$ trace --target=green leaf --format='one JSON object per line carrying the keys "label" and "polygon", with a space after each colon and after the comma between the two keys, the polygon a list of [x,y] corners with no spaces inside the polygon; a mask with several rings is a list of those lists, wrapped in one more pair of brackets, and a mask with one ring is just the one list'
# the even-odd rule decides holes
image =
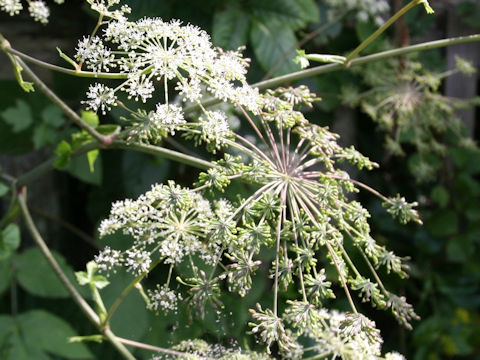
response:
{"label": "green leaf", "polygon": [[62,141],[57,147],[55,151],[55,153],[57,156],[53,164],[54,167],[58,169],[65,169],[68,165],[70,162],[70,157],[72,153],[72,149],[71,145],[67,142],[66,141]]}
{"label": "green leaf", "polygon": [[25,92],[33,92],[35,91],[33,83],[24,81],[21,73],[23,69],[14,56],[8,53],[7,54],[13,66],[13,70],[18,83]]}
{"label": "green leaf", "polygon": [[41,118],[45,124],[47,124],[55,128],[57,128],[63,125],[65,121],[62,115],[63,114],[61,109],[56,106],[51,105],[46,107],[45,107],[41,113]]}
{"label": "green leaf", "polygon": [[93,284],[96,288],[101,289],[105,287],[110,283],[104,276],[100,275],[95,275],[97,271],[98,265],[93,261],[87,262],[87,272],[82,271],[78,272],[75,272],[75,275],[79,284],[82,285]]}
{"label": "green leaf", "polygon": [[273,75],[281,75],[301,70],[300,65],[294,62],[296,55],[295,49],[297,42],[295,35],[292,29],[277,21],[269,20],[263,23],[257,21],[253,22],[251,33],[251,40],[255,54],[261,65],[266,72],[274,68]]}
{"label": "green leaf", "polygon": [[88,162],[90,171],[92,174],[95,170],[94,165],[97,158],[99,154],[99,150],[97,149],[98,150],[93,150],[88,152],[87,155]]}
{"label": "green leaf", "polygon": [[8,192],[10,188],[6,185],[0,182],[0,197],[1,197],[8,193]]}
{"label": "green leaf", "polygon": [[[148,313],[145,304],[138,291],[134,290],[127,295],[117,310],[111,321],[111,327],[113,331],[117,336],[126,337],[133,340],[138,340],[147,332],[148,326]],[[130,274],[119,272],[109,276],[111,284],[101,291],[102,297],[107,307],[111,306],[121,292],[129,285],[133,278]]]}
{"label": "green leaf", "polygon": [[[30,248],[18,255],[13,259],[17,269],[17,278],[20,285],[23,289],[32,294],[37,296],[53,298],[66,298],[70,296],[68,292],[55,273],[39,249],[35,248]],[[66,262],[64,258],[56,252],[52,251],[54,257],[65,274],[72,284],[76,283],[73,270]],[[79,292],[84,296],[89,296],[89,291],[82,288]]]}
{"label": "green leaf", "polygon": [[33,118],[30,107],[27,102],[21,99],[16,99],[16,106],[8,108],[0,114],[4,121],[12,127],[12,132],[16,133],[20,132],[28,128],[33,122]]}
{"label": "green leaf", "polygon": [[313,0],[278,0],[274,1],[268,0],[251,0],[247,2],[246,8],[249,9],[254,16],[263,23],[274,21],[281,24],[285,27],[286,25],[294,30],[305,27],[308,22],[314,22],[319,21],[320,17],[318,8]]}
{"label": "green leaf", "polygon": [[21,314],[15,318],[4,315],[0,316],[0,353],[1,359],[8,360],[46,360],[50,359],[49,353],[61,356],[70,359],[89,359],[93,358],[92,354],[84,344],[72,344],[67,341],[68,337],[75,336],[76,334],[68,323],[54,315],[41,310],[35,310]]}
{"label": "green leaf", "polygon": [[103,125],[99,125],[96,129],[100,134],[105,135],[114,135],[120,132],[121,128],[119,125],[111,124],[101,124]]}
{"label": "green leaf", "polygon": [[0,260],[4,260],[10,257],[20,245],[20,231],[17,225],[12,223],[7,226],[0,234]]}
{"label": "green leaf", "polygon": [[[87,153],[77,157],[71,158],[70,162],[67,167],[69,174],[87,183],[95,185],[100,185],[102,181],[102,166],[101,155],[98,156],[92,165]],[[92,166],[93,166],[93,171],[91,171]]]}
{"label": "green leaf", "polygon": [[95,112],[91,111],[82,111],[81,114],[81,118],[89,125],[94,128],[96,128],[99,124],[99,118],[97,114]]}
{"label": "green leaf", "polygon": [[239,47],[246,44],[248,40],[248,34],[250,27],[250,20],[249,15],[242,10],[237,1],[229,1],[223,9],[215,13],[213,20],[212,39],[214,44],[224,49],[235,50]]}
{"label": "green leaf", "polygon": [[58,133],[53,127],[47,124],[43,123],[35,126],[32,139],[34,144],[34,149],[38,149],[42,147],[56,142],[57,137]]}

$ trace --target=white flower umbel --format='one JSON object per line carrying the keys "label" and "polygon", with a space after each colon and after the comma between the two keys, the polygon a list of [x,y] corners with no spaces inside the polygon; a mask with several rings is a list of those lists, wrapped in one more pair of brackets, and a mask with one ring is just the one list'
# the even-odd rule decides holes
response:
{"label": "white flower umbel", "polygon": [[100,109],[105,116],[106,111],[110,111],[112,106],[116,106],[116,97],[113,89],[109,88],[102,84],[98,83],[89,86],[89,90],[87,94],[87,97],[89,100],[81,102],[87,105],[87,109],[90,109],[96,112]]}
{"label": "white flower umbel", "polygon": [[6,12],[11,16],[18,15],[19,13],[23,8],[22,3],[21,5],[21,0],[0,0],[0,9],[5,12]]}
{"label": "white flower umbel", "polygon": [[186,123],[181,108],[175,105],[167,104],[157,104],[155,114],[154,112],[150,118],[153,126],[158,128],[158,129],[174,135],[176,131],[180,129],[182,125]]}
{"label": "white flower umbel", "polygon": [[165,313],[171,311],[176,311],[178,307],[178,301],[182,299],[181,295],[177,294],[173,291],[164,286],[157,285],[157,288],[154,290],[148,290],[148,296],[150,300],[149,309],[150,309],[156,312],[162,311]]}
{"label": "white flower umbel", "polygon": [[30,14],[34,19],[36,21],[40,22],[44,24],[48,23],[48,19],[50,14],[50,10],[49,9],[44,2],[40,0],[35,0],[37,1],[30,1],[29,4],[28,10]]}

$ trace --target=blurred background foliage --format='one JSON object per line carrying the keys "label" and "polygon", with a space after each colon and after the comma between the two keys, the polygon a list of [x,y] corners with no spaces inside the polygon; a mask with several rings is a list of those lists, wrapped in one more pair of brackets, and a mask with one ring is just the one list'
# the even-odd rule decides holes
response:
{"label": "blurred background foliage", "polygon": [[[303,82],[323,99],[306,116],[313,122],[330,126],[341,135],[343,145],[355,145],[361,152],[380,164],[380,169],[368,173],[351,171],[352,176],[390,196],[400,193],[410,201],[418,201],[424,226],[403,226],[396,223],[382,210],[381,203],[365,192],[357,196],[371,211],[371,225],[377,240],[399,255],[410,258],[411,278],[403,282],[391,277],[388,286],[407,296],[422,318],[411,332],[402,328],[388,315],[365,306],[360,309],[376,322],[385,340],[385,350],[398,350],[411,359],[480,359],[480,153],[474,143],[479,137],[475,74],[455,80],[472,85],[475,92],[468,97],[449,91],[447,76],[454,76],[450,50],[441,49],[308,79]],[[373,31],[379,22],[402,4],[400,0],[390,1],[390,9],[371,14],[347,1],[340,2],[307,0],[168,0],[131,1],[132,17],[157,16],[166,20],[175,18],[200,26],[211,34],[215,45],[230,49],[245,45],[244,55],[252,59],[249,80],[253,82],[299,70],[295,49],[301,47],[308,53],[345,55]],[[35,218],[62,265],[72,277],[106,244],[120,248],[130,240],[117,234],[98,241],[95,231],[99,221],[107,215],[113,201],[139,195],[155,183],[171,178],[189,187],[199,171],[160,158],[138,153],[109,150],[101,152],[92,172],[86,157],[80,157],[71,162],[65,172],[55,172],[38,180],[28,188]],[[20,226],[3,221],[0,226],[0,359],[8,347],[15,349],[8,359],[116,358],[115,351],[105,344],[78,344],[65,350],[62,337],[94,332],[28,238],[21,233]],[[181,308],[177,314],[157,315],[146,310],[138,293],[131,293],[113,318],[113,329],[119,336],[167,347],[186,339],[200,337],[212,342],[255,347],[247,335],[248,311],[254,303],[271,303],[271,283],[264,268],[257,272],[252,290],[243,298],[225,295],[222,300],[227,311],[208,310],[203,319],[195,318],[190,309]],[[63,115],[38,92],[25,94],[12,78],[6,57],[1,53],[0,106],[0,164],[6,171],[18,176],[51,156],[56,143],[72,134],[70,125]],[[69,0],[64,6],[52,7],[52,21],[47,25],[32,24],[30,20],[0,14],[0,29],[17,49],[58,64],[55,47],[61,44],[63,52],[71,54],[78,40],[92,29],[95,19],[80,0]],[[475,1],[438,1],[431,2],[436,10],[436,16],[427,16],[422,9],[414,9],[392,29],[365,50],[366,54],[412,43],[456,35],[449,24],[454,21],[472,33],[479,30],[480,9]],[[76,110],[89,82],[59,74],[42,72],[49,85]],[[117,273],[103,292],[107,307],[130,281],[130,274]],[[9,204],[6,187],[0,183],[0,210],[5,214]],[[123,115],[118,109],[101,122],[111,123]],[[202,155],[202,150],[193,149],[179,138],[176,145]],[[476,65],[480,53],[477,49],[466,53]],[[158,270],[144,281],[155,283],[155,276],[166,276]],[[249,189],[239,182],[236,187],[239,194]],[[334,305],[345,309],[344,300],[338,299]],[[12,315],[17,318],[20,329],[12,325]],[[271,261],[274,254],[267,254],[262,261]],[[37,324],[49,330],[38,333]],[[137,352],[136,356],[149,358],[149,354]]]}

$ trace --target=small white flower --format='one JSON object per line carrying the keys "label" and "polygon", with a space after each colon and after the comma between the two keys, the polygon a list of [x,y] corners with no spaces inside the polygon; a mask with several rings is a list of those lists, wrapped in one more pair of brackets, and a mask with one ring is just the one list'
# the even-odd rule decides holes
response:
{"label": "small white flower", "polygon": [[172,311],[176,311],[178,307],[178,301],[182,299],[180,294],[177,295],[173,290],[169,290],[165,285],[161,286],[157,285],[157,289],[153,291],[148,290],[148,294],[151,302],[150,303],[149,308],[155,311],[161,310],[165,312]]}
{"label": "small white flower", "polygon": [[126,83],[122,89],[126,90],[128,94],[128,99],[134,97],[136,102],[140,98],[144,104],[147,99],[152,97],[152,94],[155,89],[153,84],[151,80],[144,75],[139,76],[134,76]]}
{"label": "small white flower", "polygon": [[405,360],[405,357],[401,354],[397,352],[390,352],[385,355],[385,360]]}
{"label": "small white flower", "polygon": [[225,143],[226,138],[231,137],[231,132],[226,115],[220,111],[207,111],[204,116],[199,117],[199,122],[201,126],[202,135],[202,139],[208,143],[215,142],[217,148],[221,146]]}
{"label": "small white flower", "polygon": [[150,253],[149,252],[137,249],[130,249],[126,251],[126,256],[125,263],[127,267],[127,270],[139,275],[148,271],[152,261],[150,257]]}
{"label": "small white flower", "polygon": [[106,115],[106,110],[110,111],[112,106],[116,106],[116,97],[114,92],[111,88],[99,83],[89,86],[89,91],[87,92],[87,96],[88,100],[81,102],[87,105],[87,109],[90,109],[96,112],[101,109],[103,115]]}
{"label": "small white flower", "polygon": [[40,22],[44,24],[48,23],[48,19],[50,14],[50,10],[42,0],[37,0],[35,1],[31,1],[29,4],[28,10],[30,14],[34,19],[36,21]]}
{"label": "small white flower", "polygon": [[159,129],[164,130],[172,135],[174,135],[176,131],[180,129],[182,125],[186,123],[183,114],[182,109],[176,105],[170,104],[157,104],[156,111],[149,116],[150,122],[151,120],[153,126]]}
{"label": "small white flower", "polygon": [[103,69],[108,72],[111,67],[115,67],[114,56],[111,50],[106,47],[105,46],[100,38],[96,36],[92,37],[85,37],[81,40],[79,42],[76,49],[77,51],[75,57],[78,61],[85,62],[88,68],[92,69],[95,72],[99,72]]}
{"label": "small white flower", "polygon": [[17,15],[23,8],[23,7],[20,0],[0,0],[0,9],[5,12],[6,12],[11,16]]}
{"label": "small white flower", "polygon": [[119,265],[121,261],[121,252],[117,250],[112,249],[107,246],[99,254],[94,257],[94,259],[98,266],[98,269],[102,271],[108,271],[115,267]]}

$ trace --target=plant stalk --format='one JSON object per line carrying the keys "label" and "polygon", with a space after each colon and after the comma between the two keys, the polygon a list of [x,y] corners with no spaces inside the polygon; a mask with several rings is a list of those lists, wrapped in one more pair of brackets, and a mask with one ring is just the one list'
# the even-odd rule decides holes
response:
{"label": "plant stalk", "polygon": [[120,343],[110,329],[101,329],[100,319],[96,313],[84,299],[70,281],[59,265],[48,247],[38,231],[33,221],[26,203],[26,188],[24,187],[18,192],[18,199],[25,222],[25,224],[33,239],[40,249],[42,253],[60,280],[82,311],[93,324],[103,332],[103,333],[124,358],[128,360],[135,360],[132,354],[126,349],[124,345]]}

